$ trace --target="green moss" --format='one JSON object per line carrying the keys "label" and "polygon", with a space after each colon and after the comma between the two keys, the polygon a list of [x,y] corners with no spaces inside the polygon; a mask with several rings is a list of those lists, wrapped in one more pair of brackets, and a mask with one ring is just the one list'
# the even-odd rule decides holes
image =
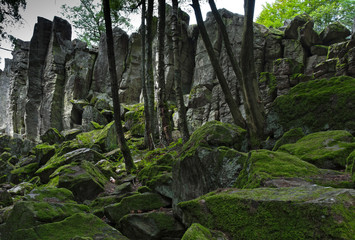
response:
{"label": "green moss", "polygon": [[355,95],[353,94],[355,90],[355,79],[350,77],[343,76],[329,79],[314,80],[307,82],[298,84],[290,90],[289,94],[278,97],[275,101],[272,111],[276,112],[279,118],[279,123],[284,129],[288,129],[300,127],[312,132],[321,131],[327,129],[348,129],[351,131],[355,131],[355,110],[353,104],[355,101]]}
{"label": "green moss", "polygon": [[301,160],[297,157],[286,153],[278,152],[274,152],[266,150],[257,150],[249,153],[248,159],[245,163],[243,169],[240,173],[235,183],[235,187],[242,188],[254,188],[261,187],[265,181],[278,178],[285,178],[302,177],[306,179],[311,176],[315,175],[320,174],[320,170],[313,165],[308,163]]}
{"label": "green moss", "polygon": [[211,147],[224,146],[233,147],[238,150],[245,150],[246,146],[246,136],[246,131],[240,127],[232,124],[224,123],[217,121],[210,121],[205,124],[194,132],[191,136],[188,142],[182,147],[180,157],[185,158],[190,155],[193,155],[198,147]]}
{"label": "green moss", "polygon": [[303,132],[302,128],[295,128],[286,132],[275,144],[272,150],[274,151],[278,150],[279,147],[285,144],[293,143],[297,142],[300,138],[304,137],[305,135]]}
{"label": "green moss", "polygon": [[102,220],[95,216],[90,214],[78,213],[71,216],[62,221],[40,225],[33,228],[20,230],[15,233],[13,239],[39,240],[56,239],[60,240],[77,239],[94,239],[117,240],[129,240],[115,229],[102,221]]}
{"label": "green moss", "polygon": [[280,147],[278,151],[284,151],[297,156],[303,160],[311,163],[317,166],[322,168],[337,169],[345,169],[346,165],[346,159],[351,152],[355,149],[355,143],[352,136],[349,132],[341,130],[335,130],[333,131],[318,132],[316,133],[310,134],[302,138],[293,144],[287,144]]}
{"label": "green moss", "polygon": [[15,168],[15,169],[11,171],[12,178],[11,176],[11,178],[13,182],[17,182],[27,181],[31,179],[34,175],[34,174],[37,170],[39,166],[40,165],[36,162],[37,163],[31,163],[22,167]]}
{"label": "green moss", "polygon": [[353,151],[349,155],[347,159],[347,163],[346,172],[350,173],[352,176],[352,178],[355,184],[355,150]]}
{"label": "green moss", "polygon": [[217,229],[230,234],[233,239],[336,239],[340,238],[347,239],[353,239],[355,229],[353,226],[355,220],[354,209],[354,200],[355,194],[353,190],[350,196],[350,191],[336,190],[331,188],[312,187],[308,188],[284,188],[274,189],[264,188],[249,190],[243,190],[233,189],[226,192],[216,193],[211,193],[194,200],[179,203],[179,207],[183,214],[183,220],[188,225],[197,222],[211,229]]}
{"label": "green moss", "polygon": [[39,188],[33,189],[29,194],[25,195],[24,200],[32,201],[47,202],[68,203],[75,203],[73,194],[70,190],[63,188],[55,188],[41,187]]}
{"label": "green moss", "polygon": [[274,74],[269,72],[262,72],[260,73],[259,82],[261,83],[265,82],[267,85],[269,89],[268,92],[268,94],[274,96],[276,93],[277,87],[277,83],[276,78]]}
{"label": "green moss", "polygon": [[188,229],[185,233],[182,238],[182,240],[223,240],[228,238],[223,234],[223,233],[215,231],[212,231],[198,223],[193,223]]}
{"label": "green moss", "polygon": [[136,194],[122,199],[120,203],[111,205],[105,207],[105,212],[109,219],[114,222],[118,223],[122,217],[132,212],[137,211],[148,211],[161,208],[170,205],[166,202],[165,202],[159,194],[151,193],[145,193],[143,194]]}

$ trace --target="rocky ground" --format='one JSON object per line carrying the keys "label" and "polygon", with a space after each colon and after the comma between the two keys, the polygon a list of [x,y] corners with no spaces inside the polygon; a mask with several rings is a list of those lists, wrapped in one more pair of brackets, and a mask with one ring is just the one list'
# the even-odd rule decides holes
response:
{"label": "rocky ground", "polygon": [[[274,115],[282,113],[282,117],[274,118],[274,124],[288,130],[277,141],[265,140],[265,149],[249,150],[246,138],[246,130],[234,125],[217,121],[210,121],[194,132],[187,143],[183,144],[179,139],[166,148],[158,148],[152,151],[143,148],[142,105],[126,106],[124,115],[126,136],[137,166],[137,171],[126,172],[121,153],[118,148],[113,124],[102,125],[92,122],[91,131],[85,132],[77,130],[59,132],[55,129],[50,129],[41,138],[41,144],[2,135],[0,139],[1,186],[0,197],[0,237],[4,240],[31,239],[234,239],[355,239],[355,142],[351,130],[330,130],[342,126],[351,126],[353,113],[344,113],[343,117],[330,113],[340,111],[336,104],[330,104],[336,97],[340,110],[343,103],[354,103],[353,91],[355,79],[347,77],[317,80],[297,85],[286,95],[276,98],[273,109]],[[316,120],[306,107],[309,102],[313,102],[313,107],[329,113],[329,118]],[[289,115],[285,114],[284,102],[295,106],[292,101],[298,102]],[[330,126],[328,131],[317,131],[325,122]],[[309,86],[317,85],[318,94],[310,93]],[[303,127],[296,125],[302,120]]]}

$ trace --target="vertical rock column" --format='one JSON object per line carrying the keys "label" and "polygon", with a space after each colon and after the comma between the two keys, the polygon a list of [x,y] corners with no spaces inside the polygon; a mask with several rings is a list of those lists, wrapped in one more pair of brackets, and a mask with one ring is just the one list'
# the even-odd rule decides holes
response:
{"label": "vertical rock column", "polygon": [[4,71],[0,71],[0,133],[8,133],[8,124],[9,120],[8,115],[8,108],[9,104],[8,99],[9,99],[10,79],[10,73],[11,65],[12,61],[9,59],[5,59],[5,66]]}
{"label": "vertical rock column", "polygon": [[37,22],[35,26],[33,36],[30,42],[29,58],[28,77],[28,86],[26,110],[25,119],[26,135],[28,139],[34,140],[38,140],[40,133],[40,109],[42,98],[43,91],[42,87],[43,77],[43,70],[52,29],[52,22],[39,16]]}
{"label": "vertical rock column", "polygon": [[9,135],[18,134],[25,134],[25,125],[24,120],[25,110],[25,106],[27,98],[28,78],[27,79],[28,64],[29,42],[25,42],[18,39],[16,42],[15,48],[12,53],[13,57],[11,69],[11,84],[10,91],[9,108],[8,112],[9,120],[8,125],[10,129]]}
{"label": "vertical rock column", "polygon": [[40,134],[42,134],[50,128],[53,127],[59,130],[63,130],[62,118],[63,114],[65,75],[65,64],[67,55],[71,53],[71,25],[65,20],[58,17],[54,17],[46,59],[45,60],[43,76],[43,96],[40,113],[41,117],[40,126]]}

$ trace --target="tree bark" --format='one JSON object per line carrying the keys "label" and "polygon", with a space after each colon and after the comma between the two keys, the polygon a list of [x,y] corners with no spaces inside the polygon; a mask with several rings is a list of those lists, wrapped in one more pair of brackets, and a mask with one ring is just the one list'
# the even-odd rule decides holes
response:
{"label": "tree bark", "polygon": [[242,81],[244,85],[245,102],[248,104],[246,108],[248,127],[248,131],[251,139],[251,143],[254,148],[259,144],[259,140],[263,135],[264,124],[265,120],[264,113],[264,107],[262,102],[258,85],[258,80],[255,67],[254,52],[254,43],[253,20],[254,10],[255,4],[255,0],[244,0],[244,11],[245,9],[244,22],[243,35],[241,53],[241,57]]}
{"label": "tree bark", "polygon": [[150,150],[154,149],[154,145],[152,137],[151,129],[150,124],[150,119],[148,102],[149,102],[147,94],[146,81],[146,66],[145,68],[146,60],[146,27],[145,23],[146,5],[146,0],[142,0],[142,4],[141,23],[141,47],[142,45],[141,52],[141,72],[142,92],[144,101],[144,105],[145,127],[145,132],[144,134],[145,144]]}
{"label": "tree bark", "polygon": [[147,50],[146,71],[146,78],[147,76],[146,82],[148,102],[149,119],[147,119],[149,123],[148,126],[150,128],[151,138],[155,140],[156,126],[155,122],[156,118],[156,115],[154,109],[154,87],[153,64],[152,47],[153,37],[153,14],[154,0],[148,0],[147,19],[147,23],[146,46]]}
{"label": "tree bark", "polygon": [[[231,45],[227,31],[222,19],[216,7],[214,0],[209,0],[209,4],[216,21],[219,26],[229,59],[232,65],[233,70],[237,78],[240,82],[242,95],[244,100],[244,104],[246,112],[246,122],[249,134],[254,139],[262,135],[258,134],[263,132],[264,118],[264,110],[263,105],[259,103],[260,95],[258,88],[255,66],[254,55],[253,51],[254,47],[253,38],[253,16],[245,14],[245,19],[251,16],[251,25],[249,20],[248,25],[244,25],[243,43],[249,45],[242,45],[242,56],[245,56],[242,59],[243,70],[241,70],[239,63],[232,50]],[[245,35],[245,27],[248,27],[248,36]]]}
{"label": "tree bark", "polygon": [[198,0],[192,0],[193,3],[192,6],[194,10],[199,30],[209,56],[210,60],[218,79],[225,97],[226,102],[228,105],[233,118],[235,124],[242,127],[246,127],[245,122],[239,110],[238,106],[231,93],[227,82],[223,74],[222,69],[216,56],[211,42],[208,36],[207,31],[204,25],[201,12],[200,7]]}
{"label": "tree bark", "polygon": [[188,141],[190,136],[187,125],[186,114],[186,108],[184,102],[182,91],[181,75],[180,52],[180,44],[179,37],[181,33],[180,28],[179,22],[178,7],[178,0],[172,0],[173,9],[172,10],[172,31],[173,35],[172,38],[173,42],[174,62],[174,74],[175,94],[179,117],[178,122],[178,126],[182,135],[182,139],[184,143]]}
{"label": "tree bark", "polygon": [[135,165],[131,156],[130,150],[127,145],[124,134],[121,122],[120,109],[120,105],[118,93],[118,87],[116,67],[114,52],[113,36],[112,29],[112,25],[111,21],[110,12],[109,0],[103,0],[104,12],[105,23],[106,29],[107,54],[108,56],[109,68],[111,83],[112,94],[114,113],[115,124],[116,130],[118,137],[118,142],[124,157],[126,167],[127,171],[132,171],[130,170],[135,169]]}
{"label": "tree bark", "polygon": [[165,74],[165,63],[164,59],[165,41],[165,26],[166,22],[165,17],[165,0],[158,0],[158,14],[159,18],[158,25],[158,84],[157,99],[157,103],[159,119],[159,135],[160,143],[165,147],[169,145],[171,141],[171,130],[169,118],[168,113],[168,106],[166,100]]}

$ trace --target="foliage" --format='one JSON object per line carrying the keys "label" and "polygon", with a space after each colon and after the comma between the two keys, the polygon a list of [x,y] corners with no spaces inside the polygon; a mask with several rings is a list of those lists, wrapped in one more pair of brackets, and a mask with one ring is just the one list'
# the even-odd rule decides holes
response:
{"label": "foliage", "polygon": [[348,28],[351,29],[353,21],[353,17],[355,14],[354,0],[311,0],[307,1],[299,0],[276,0],[273,4],[267,3],[263,6],[263,10],[257,18],[256,22],[264,25],[270,27],[275,27],[275,28],[283,26],[284,21],[288,19],[293,19],[297,15],[304,13],[309,14],[313,19],[315,23],[315,27],[316,31],[320,31],[332,22],[339,21]]}
{"label": "foliage", "polygon": [[[62,15],[71,21],[79,39],[87,43],[90,46],[99,44],[101,34],[105,32],[105,27],[103,10],[101,1],[93,0],[80,0],[80,5],[78,6],[71,7],[67,5],[62,5]],[[117,27],[130,28],[130,20],[127,15],[130,10],[135,8],[134,0],[126,1],[119,0],[110,1],[110,6],[113,11],[111,11],[111,16],[113,27]]]}
{"label": "foliage", "polygon": [[0,3],[0,33],[2,38],[6,37],[7,35],[4,31],[3,33],[4,26],[9,24],[13,24],[13,23],[21,20],[21,16],[19,12],[20,9],[25,9],[26,7],[26,0],[1,0]]}

